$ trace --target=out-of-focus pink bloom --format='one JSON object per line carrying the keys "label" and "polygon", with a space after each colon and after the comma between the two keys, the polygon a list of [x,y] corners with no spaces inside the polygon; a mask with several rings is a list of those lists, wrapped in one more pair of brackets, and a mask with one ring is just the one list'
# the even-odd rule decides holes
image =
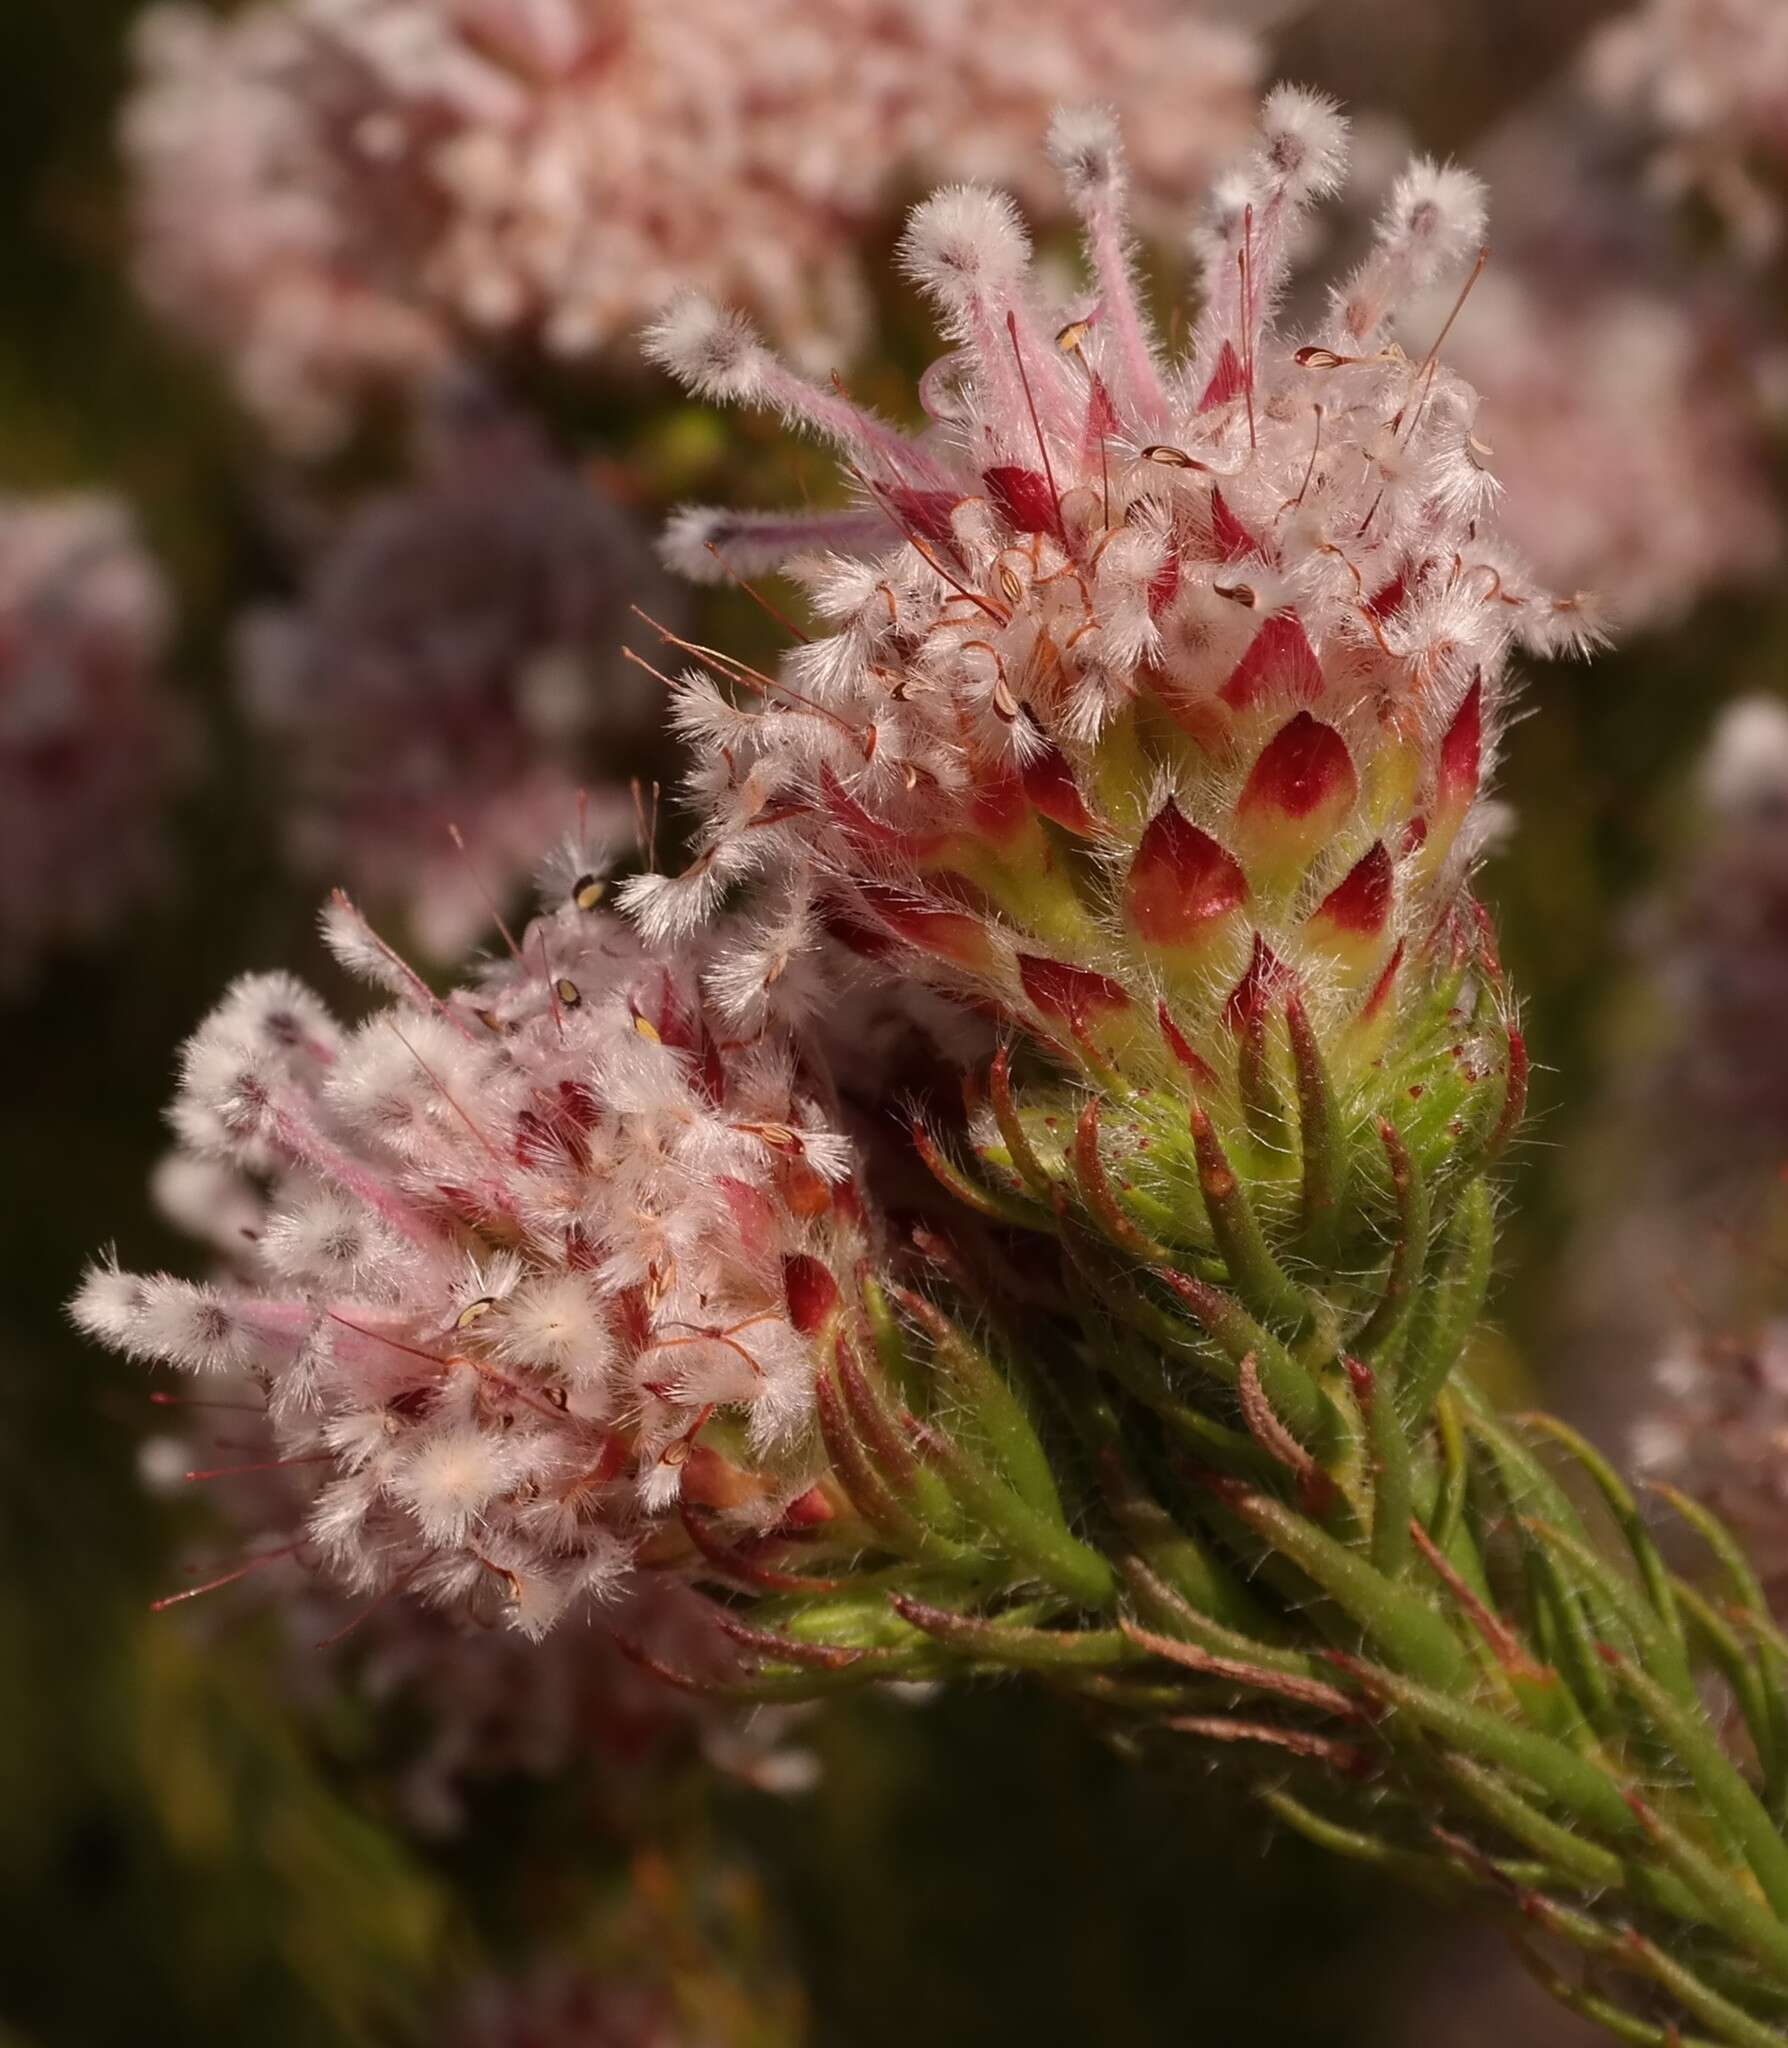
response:
{"label": "out-of-focus pink bloom", "polygon": [[279,1456],[314,1485],[297,1548],[357,1595],[400,1593],[539,1636],[562,1616],[620,1596],[638,1568],[693,1557],[709,1521],[722,1547],[834,1518],[814,1416],[814,1370],[866,1247],[849,1155],[785,1035],[724,1033],[709,1017],[698,955],[654,956],[603,909],[589,850],[573,845],[548,867],[546,912],[527,928],[517,953],[445,999],[436,998],[341,899],[326,921],[337,954],[387,995],[387,1005],[350,1031],[289,976],[246,976],[188,1045],[172,1119],[195,1184],[180,1205],[233,1255],[233,1274],[209,1284],[95,1267],[74,1305],[81,1326],[127,1354],[199,1374],[248,1374],[261,1385]]}
{"label": "out-of-focus pink bloom", "polygon": [[[1669,1345],[1680,1360],[1698,1357],[1697,1343],[1673,1332],[1748,1331],[1782,1310],[1780,1239],[1788,1148],[1788,1065],[1782,1058],[1782,1017],[1788,1013],[1788,705],[1754,696],[1726,708],[1698,774],[1698,789],[1672,869],[1630,922],[1631,978],[1610,1020],[1619,1027],[1606,1095],[1577,1160],[1583,1241],[1567,1266],[1570,1356],[1588,1373],[1595,1406],[1625,1422],[1651,1404],[1662,1411],[1653,1442],[1662,1444],[1674,1395],[1648,1395],[1634,1366]],[[1728,1371],[1737,1353],[1713,1346],[1708,1395],[1743,1389]]]}
{"label": "out-of-focus pink bloom", "polygon": [[1586,50],[1586,73],[1590,89],[1602,102],[1655,132],[1659,144],[1652,166],[1659,188],[1669,197],[1697,191],[1725,216],[1742,245],[1758,256],[1774,252],[1782,234],[1781,196],[1788,173],[1788,12],[1775,0],[1641,0],[1634,9],[1599,31]]}
{"label": "out-of-focus pink bloom", "polygon": [[561,1963],[542,1966],[522,1981],[489,1980],[475,1987],[447,2038],[448,2048],[718,2048],[717,2036],[692,2035],[680,2022],[674,2000],[659,1982],[634,1980],[621,1973],[604,1975]]}
{"label": "out-of-focus pink bloom", "polygon": [[0,985],[21,981],[47,946],[99,932],[163,875],[161,822],[183,748],[181,723],[156,674],[169,630],[169,602],[162,579],[145,554],[128,509],[108,496],[0,499]]}
{"label": "out-of-focus pink bloom", "polygon": [[304,867],[351,890],[380,915],[402,913],[414,943],[436,960],[456,961],[490,925],[489,893],[510,904],[529,880],[539,855],[580,817],[586,838],[619,842],[634,829],[626,771],[650,763],[663,689],[620,657],[633,603],[659,614],[666,585],[638,528],[588,480],[553,462],[529,429],[513,419],[461,417],[439,424],[417,484],[360,508],[314,564],[295,606],[252,616],[241,635],[241,665],[251,714],[273,738],[296,798],[289,832]]}
{"label": "out-of-focus pink bloom", "polygon": [[1782,558],[1782,525],[1761,459],[1759,421],[1745,362],[1697,301],[1626,289],[1572,292],[1542,272],[1494,264],[1480,279],[1449,340],[1449,359],[1481,394],[1476,429],[1506,486],[1497,503],[1500,526],[1555,589],[1595,591],[1619,631],[1671,625],[1710,591],[1766,575]]}
{"label": "out-of-focus pink bloom", "polygon": [[824,367],[861,340],[866,316],[856,254],[864,227],[910,181],[963,174],[1015,178],[1045,207],[1056,195],[1029,173],[1036,138],[1055,103],[1109,98],[1125,106],[1146,224],[1167,223],[1244,131],[1257,62],[1249,36],[1202,20],[1183,0],[825,0],[265,0],[231,20],[187,4],[154,8],[140,32],[141,82],[124,127],[135,177],[141,282],[156,306],[228,358],[242,395],[291,446],[315,449],[338,437],[365,387],[424,378],[472,337],[501,338],[572,356],[625,337],[677,287],[694,283],[750,306],[779,339]]}
{"label": "out-of-focus pink bloom", "polygon": [[1788,1613],[1788,1321],[1766,1321],[1754,1333],[1715,1337],[1680,1334],[1654,1368],[1650,1397],[1631,1433],[1632,1458],[1645,1476],[1678,1486],[1711,1507],[1741,1538],[1779,1613]]}

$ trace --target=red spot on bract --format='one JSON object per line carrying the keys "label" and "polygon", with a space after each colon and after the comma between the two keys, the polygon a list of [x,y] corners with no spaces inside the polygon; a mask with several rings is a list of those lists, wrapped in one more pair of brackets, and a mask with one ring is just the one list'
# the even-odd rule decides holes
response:
{"label": "red spot on bract", "polygon": [[969,968],[983,969],[991,964],[991,948],[985,924],[974,914],[914,898],[883,885],[860,883],[858,891],[864,903],[890,932],[918,949]]}
{"label": "red spot on bract", "polygon": [[1384,930],[1394,898],[1394,865],[1382,841],[1375,843],[1322,902],[1313,916],[1350,937],[1374,937]]}
{"label": "red spot on bract", "polygon": [[828,812],[838,826],[859,845],[886,849],[908,859],[920,858],[936,844],[936,834],[926,837],[900,831],[872,815],[846,790],[829,767],[822,767],[821,792]]}
{"label": "red spot on bract", "polygon": [[730,1176],[722,1176],[717,1184],[724,1198],[737,1242],[752,1260],[764,1257],[774,1249],[779,1233],[779,1221],[769,1197],[758,1188]]}
{"label": "red spot on bract", "polygon": [[1217,1079],[1215,1071],[1187,1040],[1163,1002],[1158,1007],[1158,1019],[1164,1040],[1177,1064],[1202,1085],[1215,1086]]}
{"label": "red spot on bract", "polygon": [[1259,544],[1256,538],[1236,516],[1228,505],[1220,488],[1213,486],[1210,504],[1213,542],[1219,559],[1226,563],[1234,563],[1258,553]]}
{"label": "red spot on bract", "polygon": [[1258,1023],[1291,991],[1294,979],[1289,969],[1276,956],[1261,934],[1256,932],[1247,968],[1228,998],[1225,1008],[1225,1019],[1231,1030],[1239,1033]]}
{"label": "red spot on bract", "polygon": [[835,1518],[835,1511],[822,1489],[816,1486],[810,1488],[787,1506],[779,1525],[782,1529],[799,1530],[826,1523]]}
{"label": "red spot on bract", "polygon": [[1233,709],[1244,709],[1270,698],[1313,701],[1322,694],[1324,683],[1322,667],[1295,611],[1276,612],[1265,621],[1219,693],[1221,700]]}
{"label": "red spot on bract", "polygon": [[1377,1015],[1389,999],[1404,957],[1405,946],[1400,939],[1359,1012],[1360,1021],[1369,1020]]}
{"label": "red spot on bract", "polygon": [[971,805],[972,826],[976,835],[1003,845],[1017,837],[1029,823],[1029,807],[1026,788],[1017,775],[1004,774],[976,786]]}
{"label": "red spot on bract", "polygon": [[882,959],[894,951],[896,942],[888,931],[872,927],[853,913],[835,898],[827,897],[819,906],[819,920],[826,933],[861,958]]}
{"label": "red spot on bract", "polygon": [[1014,465],[999,465],[984,470],[982,480],[991,498],[1014,531],[1022,534],[1043,533],[1060,534],[1060,524],[1055,495],[1046,476],[1038,471]]}
{"label": "red spot on bract", "polygon": [[1367,602],[1366,610],[1381,623],[1401,607],[1407,595],[1407,582],[1404,572],[1400,571]]}
{"label": "red spot on bract", "polygon": [[1450,810],[1465,807],[1476,795],[1481,768],[1482,746],[1482,679],[1474,681],[1440,744],[1437,772],[1437,787],[1440,807]]}
{"label": "red spot on bract", "polygon": [[960,499],[958,495],[947,491],[919,490],[905,486],[894,486],[884,491],[885,499],[898,521],[908,533],[939,545],[949,547],[954,545],[953,512]]}
{"label": "red spot on bract", "polygon": [[793,1327],[805,1337],[815,1334],[833,1311],[839,1297],[839,1289],[833,1276],[819,1260],[804,1252],[784,1257],[783,1280],[789,1320]]}
{"label": "red spot on bract", "polygon": [[1417,852],[1425,844],[1428,834],[1428,825],[1425,817],[1418,814],[1410,819],[1404,829],[1402,850],[1406,856]]}
{"label": "red spot on bract", "polygon": [[1242,397],[1248,389],[1247,375],[1240,356],[1231,341],[1225,339],[1213,372],[1198,403],[1197,410],[1201,413]]}
{"label": "red spot on bract", "polygon": [[1176,596],[1181,582],[1181,570],[1178,555],[1170,551],[1149,586],[1148,605],[1151,618],[1158,618]]}
{"label": "red spot on bract", "polygon": [[[645,1287],[636,1283],[625,1288],[616,1296],[612,1315],[617,1337],[628,1355],[635,1355],[650,1342],[653,1332],[653,1314],[647,1300]],[[730,1186],[723,1182],[728,1191],[729,1201],[731,1196]]]}
{"label": "red spot on bract", "polygon": [[1025,763],[1022,772],[1022,782],[1025,796],[1036,810],[1067,830],[1081,836],[1093,836],[1096,828],[1064,756],[1053,746]]}
{"label": "red spot on bract", "polygon": [[1183,946],[1207,939],[1215,925],[1238,908],[1248,897],[1247,880],[1238,863],[1216,840],[1186,818],[1170,797],[1145,829],[1125,882],[1124,911],[1127,924],[1144,940],[1163,946]]}
{"label": "red spot on bract", "polygon": [[600,1115],[600,1109],[594,1093],[582,1083],[563,1079],[558,1085],[558,1094],[565,1115],[572,1125],[585,1132],[594,1127]]}
{"label": "red spot on bract", "polygon": [[1357,777],[1347,743],[1334,728],[1315,719],[1308,711],[1300,711],[1280,729],[1258,757],[1236,806],[1243,817],[1272,813],[1301,820],[1324,808],[1343,809],[1357,794]]}
{"label": "red spot on bract", "polygon": [[1121,986],[1103,975],[1040,956],[1022,954],[1018,960],[1021,984],[1027,997],[1040,1013],[1064,1022],[1084,1021],[1102,1014],[1118,1014],[1130,1008],[1130,999]]}

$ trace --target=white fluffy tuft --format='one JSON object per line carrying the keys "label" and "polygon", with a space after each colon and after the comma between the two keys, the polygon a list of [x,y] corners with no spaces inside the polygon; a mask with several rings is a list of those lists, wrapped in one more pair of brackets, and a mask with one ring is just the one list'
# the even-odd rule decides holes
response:
{"label": "white fluffy tuft", "polygon": [[1058,107],[1050,122],[1047,139],[1048,155],[1063,179],[1070,200],[1078,206],[1094,200],[1107,201],[1121,197],[1125,182],[1125,166],[1120,127],[1114,111],[1106,106],[1076,107]]}
{"label": "white fluffy tuft", "polygon": [[742,313],[722,307],[698,290],[680,293],[642,334],[641,347],[648,360],[663,368],[696,395],[715,401],[746,403],[761,392],[766,350],[753,326]]}
{"label": "white fluffy tuft", "polygon": [[1481,180],[1461,167],[1418,156],[1398,178],[1378,228],[1380,242],[1405,254],[1413,283],[1423,284],[1451,269],[1482,246],[1487,220],[1486,190]]}
{"label": "white fluffy tuft", "polygon": [[1029,240],[1012,198],[979,186],[945,187],[913,210],[899,247],[902,264],[915,281],[948,309],[960,310],[973,301],[1013,284],[1023,275],[1029,260]]}
{"label": "white fluffy tuft", "polygon": [[1326,94],[1283,82],[1268,93],[1261,110],[1258,156],[1262,177],[1269,187],[1280,189],[1293,204],[1301,205],[1325,197],[1339,188],[1347,168],[1349,123],[1336,102]]}

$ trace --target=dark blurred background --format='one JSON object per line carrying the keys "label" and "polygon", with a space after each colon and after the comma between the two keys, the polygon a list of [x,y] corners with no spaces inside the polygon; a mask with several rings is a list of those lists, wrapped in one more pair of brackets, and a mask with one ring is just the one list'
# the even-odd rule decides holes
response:
{"label": "dark blurred background", "polygon": [[[207,758],[182,814],[179,885],[96,950],[65,959],[0,1013],[6,1223],[0,1235],[0,1559],[0,2044],[74,2048],[170,2041],[283,2047],[428,2039],[441,1990],[548,1910],[528,1858],[578,1853],[559,1790],[534,1785],[481,1792],[461,1836],[426,1845],[393,1828],[353,1728],[313,1742],[282,1715],[271,1625],[253,1614],[201,1629],[149,1616],[182,1524],[138,1487],[133,1456],[149,1414],[132,1370],[79,1344],[61,1311],[88,1253],[114,1228],[130,1263],[174,1259],[143,1198],[175,1046],[229,974],[257,964],[319,972],[309,892],[280,877],[255,766],[233,725],[223,678],[226,617],[277,575],[252,440],[205,367],[156,335],[129,291],[111,140],[130,0],[7,0],[0,31],[0,488],[106,484],[130,496],[178,590],[182,626],[171,669],[201,711]],[[821,1788],[793,1801],[727,1790],[710,1820],[741,1840],[778,1947],[804,1986],[816,2040],[856,2048],[920,2041],[975,2043],[1465,2043],[1476,1950],[1456,1952],[1462,2008],[1444,2028],[1413,2001],[1445,1926],[1296,1843],[1271,1843],[1246,1805],[1203,1779],[1149,1779],[1097,1744],[1068,1708],[1011,1687],[928,1704],[870,1703],[820,1724]],[[1486,877],[1541,1064],[1534,1117],[1514,1178],[1498,1308],[1507,1378],[1556,1389],[1569,1379],[1557,1314],[1574,1153],[1620,981],[1623,914],[1654,872],[1692,752],[1723,695],[1770,679],[1784,628],[1765,602],[1726,600],[1677,634],[1533,677],[1503,782],[1522,829]],[[1595,9],[1586,3],[1329,1],[1281,18],[1276,67],[1393,114],[1424,143],[1460,153],[1561,64]]]}

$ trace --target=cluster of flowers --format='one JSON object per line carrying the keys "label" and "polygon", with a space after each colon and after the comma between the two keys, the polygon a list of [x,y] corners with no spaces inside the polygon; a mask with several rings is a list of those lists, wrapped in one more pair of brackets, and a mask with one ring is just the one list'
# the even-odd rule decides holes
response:
{"label": "cluster of flowers", "polygon": [[1654,1366],[1650,1406],[1631,1432],[1633,1460],[1649,1478],[1677,1486],[1714,1510],[1741,1536],[1777,1614],[1788,1611],[1788,1322],[1767,1321],[1747,1335],[1680,1337]]}
{"label": "cluster of flowers", "polygon": [[1690,855],[1642,923],[1655,1015],[1616,1107],[1623,1129],[1644,1133],[1643,1156],[1628,1162],[1631,1192],[1613,1226],[1603,1225],[1591,1237],[1600,1322],[1620,1329],[1619,1308],[1628,1307],[1627,1347],[1609,1361],[1610,1375],[1626,1372],[1635,1345],[1658,1358],[1642,1389],[1621,1388],[1634,1461],[1648,1476],[1679,1486],[1713,1508],[1744,1536],[1779,1613],[1788,1594],[1788,1330],[1780,1317],[1783,1172],[1788,1160],[1788,1094],[1779,1053],[1779,1023],[1788,995],[1788,711],[1778,699],[1739,699],[1724,712],[1700,769]]}
{"label": "cluster of flowers", "polygon": [[160,686],[158,667],[170,630],[170,606],[162,578],[145,553],[128,509],[110,497],[0,498],[0,811],[5,817],[6,859],[0,871],[0,985],[21,980],[49,945],[98,932],[154,884],[164,865],[160,825],[185,749],[176,707]]}
{"label": "cluster of flowers", "polygon": [[[690,673],[675,698],[707,815],[690,868],[622,886],[640,937],[604,909],[600,860],[574,846],[550,870],[547,912],[470,987],[438,1001],[341,900],[326,921],[331,943],[390,1003],[350,1033],[285,976],[244,980],[188,1047],[177,1108],[184,1210],[231,1253],[232,1274],[204,1285],[96,1269],[76,1306],[85,1328],[137,1357],[258,1380],[285,1460],[317,1477],[303,1544],[356,1593],[405,1592],[541,1634],[567,1609],[700,1547],[714,1518],[734,1538],[822,1526],[840,1512],[813,1426],[816,1369],[874,1238],[804,1028],[833,989],[836,938],[1019,1020],[1067,1054],[1211,1076],[1239,1035],[1270,1059],[1301,1002],[1347,1075],[1372,1070],[1394,1021],[1461,945],[1458,904],[1509,646],[1575,647],[1594,629],[1580,603],[1547,598],[1481,521],[1493,487],[1473,435],[1471,390],[1390,331],[1400,299],[1468,263],[1483,230],[1476,183],[1432,163],[1411,168],[1317,338],[1298,344],[1269,324],[1299,213],[1340,177],[1344,124],[1326,101],[1282,88],[1202,231],[1208,301],[1185,363],[1168,366],[1144,326],[1129,265],[1120,145],[1103,114],[1059,117],[1051,148],[1085,224],[1093,281],[1068,309],[1044,311],[1010,203],[975,188],[944,192],[914,215],[905,258],[943,307],[954,346],[922,385],[933,426],[911,441],[780,366],[739,316],[684,299],[652,341],[700,389],[775,404],[844,445],[862,503],[812,520],[687,513],[669,546],[689,566],[756,569],[801,551],[827,635],[798,641],[778,675]],[[750,919],[716,917],[724,892],[755,871],[764,885]],[[1489,1068],[1449,1025],[1460,1087]]]}
{"label": "cluster of flowers", "polygon": [[1608,284],[1592,293],[1574,292],[1545,265],[1488,272],[1456,331],[1452,360],[1483,394],[1482,429],[1508,486],[1499,508],[1501,525],[1556,588],[1592,587],[1623,634],[1674,625],[1709,591],[1756,581],[1782,559],[1782,527],[1757,450],[1761,402],[1746,349],[1714,316],[1701,295],[1670,296]]}
{"label": "cluster of flowers", "polygon": [[142,83],[126,118],[125,143],[135,171],[142,283],[153,303],[228,359],[243,397],[290,446],[317,449],[340,436],[366,387],[429,379],[470,333],[574,355],[626,337],[678,285],[694,280],[749,301],[783,338],[823,358],[862,339],[866,302],[858,264],[863,230],[907,179],[1021,169],[1048,109],[1066,95],[1112,93],[1130,107],[1148,190],[1162,209],[1182,204],[1245,130],[1257,61],[1251,39],[1165,0],[1124,0],[1094,9],[1066,0],[1003,0],[966,10],[947,0],[766,0],[653,0],[266,0],[229,20],[188,4],[156,7],[141,30]]}
{"label": "cluster of flowers", "polygon": [[203,1283],[95,1269],[75,1305],[82,1326],[137,1358],[256,1381],[285,1466],[316,1480],[298,1547],[357,1595],[403,1592],[539,1636],[569,1607],[619,1592],[636,1564],[672,1563],[707,1517],[744,1536],[832,1514],[811,1445],[811,1353],[866,1247],[847,1156],[794,1046],[772,1034],[728,1035],[709,1012],[698,956],[656,958],[599,904],[605,887],[583,848],[569,847],[549,873],[553,907],[528,927],[513,956],[444,1000],[432,995],[341,899],[327,917],[337,955],[386,993],[388,1005],[349,1031],[288,976],[246,977],[188,1045],[173,1119],[181,1145],[172,1200],[233,1254],[224,1276]]}

